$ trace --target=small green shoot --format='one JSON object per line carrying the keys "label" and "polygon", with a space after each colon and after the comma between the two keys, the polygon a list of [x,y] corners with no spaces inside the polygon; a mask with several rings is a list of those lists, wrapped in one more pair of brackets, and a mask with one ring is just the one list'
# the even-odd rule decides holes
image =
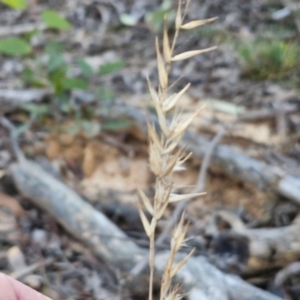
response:
{"label": "small green shoot", "polygon": [[32,119],[38,119],[45,116],[50,115],[51,112],[49,106],[45,104],[38,104],[32,103],[29,103],[22,105],[23,110],[24,110],[30,113],[31,116],[29,117]]}
{"label": "small green shoot", "polygon": [[164,19],[167,15],[167,19],[170,23],[174,21],[176,16],[176,11],[172,6],[172,1],[168,0],[164,0],[158,9],[155,10],[146,14],[145,18],[148,25],[152,28],[154,32],[160,32],[163,27]]}
{"label": "small green shoot", "polygon": [[111,120],[107,121],[102,124],[102,129],[108,131],[117,131],[121,129],[125,129],[131,126],[132,123],[130,121],[121,119],[117,119],[115,120]]}
{"label": "small green shoot", "polygon": [[88,87],[88,82],[85,80],[80,78],[76,78],[74,77],[72,78],[65,78],[62,82],[62,87],[67,90],[76,90],[74,89],[86,90]]}
{"label": "small green shoot", "polygon": [[0,2],[1,2],[6,5],[10,7],[11,8],[19,10],[23,10],[27,8],[28,4],[29,3],[25,0],[0,0]]}
{"label": "small green shoot", "polygon": [[93,76],[94,72],[92,68],[85,60],[81,58],[77,58],[77,64],[81,71],[83,75],[87,78],[91,78]]}
{"label": "small green shoot", "polygon": [[51,29],[64,30],[68,30],[71,28],[71,24],[63,17],[61,16],[56,12],[52,10],[46,10],[42,12],[41,18],[42,20],[47,27]]}
{"label": "small green shoot", "polygon": [[7,55],[14,56],[22,56],[30,53],[32,49],[31,48],[30,44],[26,41],[20,38],[18,38],[12,37],[14,38],[9,38],[1,39],[0,42],[0,53]]}
{"label": "small green shoot", "polygon": [[103,65],[99,68],[99,74],[101,75],[105,75],[113,73],[120,70],[126,66],[126,65],[125,61],[121,60],[113,62],[110,63],[107,63]]}
{"label": "small green shoot", "polygon": [[275,80],[284,80],[294,72],[299,64],[299,57],[300,47],[294,42],[285,42],[281,40],[272,40],[260,39],[253,42],[244,43],[237,48],[239,60],[243,68],[243,75],[248,78],[255,80],[264,80],[268,79]]}

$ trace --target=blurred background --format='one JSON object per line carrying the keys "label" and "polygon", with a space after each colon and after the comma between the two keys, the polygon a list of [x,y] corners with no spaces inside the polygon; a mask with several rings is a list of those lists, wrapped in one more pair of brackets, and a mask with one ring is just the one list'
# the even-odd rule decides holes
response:
{"label": "blurred background", "polygon": [[[37,262],[44,261],[42,265],[17,278],[54,299],[138,299],[134,291],[127,290],[120,296],[120,281],[77,241],[67,234],[54,219],[31,203],[16,188],[8,170],[15,160],[17,152],[11,148],[11,142],[19,144],[25,156],[37,162],[82,196],[97,209],[104,213],[142,247],[147,247],[147,238],[143,231],[136,208],[135,188],[141,188],[152,196],[154,179],[149,170],[145,116],[155,112],[147,88],[147,75],[157,85],[157,77],[154,41],[156,36],[161,37],[165,15],[167,15],[171,37],[177,9],[177,0],[152,1],[136,0],[87,1],[71,0],[0,0],[0,142],[0,271],[9,274],[25,269]],[[278,272],[300,259],[300,247],[296,246],[291,255],[283,251],[278,261],[260,266],[250,263],[253,254],[241,239],[229,237],[228,232],[234,232],[235,226],[230,220],[237,218],[245,227],[258,230],[293,226],[298,218],[300,199],[300,95],[300,5],[298,1],[278,0],[191,0],[185,21],[218,17],[216,21],[195,29],[181,32],[174,53],[219,46],[216,50],[173,64],[170,77],[172,91],[178,91],[190,81],[191,87],[179,102],[178,108],[186,117],[205,104],[203,111],[190,128],[191,136],[183,143],[195,153],[184,172],[177,176],[176,183],[180,192],[191,191],[197,183],[203,157],[208,158],[209,166],[204,171],[206,178],[201,183],[207,195],[189,204],[186,217],[191,221],[190,235],[194,236],[198,254],[204,255],[223,272],[238,274],[250,283],[287,299],[300,299],[299,278],[300,268],[278,279]],[[280,179],[292,178],[287,187],[281,187]],[[211,142],[218,135],[218,142]]]}

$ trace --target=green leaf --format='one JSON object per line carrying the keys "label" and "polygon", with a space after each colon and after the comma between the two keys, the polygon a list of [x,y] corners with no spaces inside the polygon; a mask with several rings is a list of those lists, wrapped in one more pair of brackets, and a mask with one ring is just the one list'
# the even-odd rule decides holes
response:
{"label": "green leaf", "polygon": [[31,45],[24,40],[19,38],[7,38],[5,39],[0,40],[0,53],[13,56],[20,56],[28,54],[31,52]]}
{"label": "green leaf", "polygon": [[79,89],[83,90],[87,89],[88,85],[88,82],[85,80],[79,78],[75,78],[76,77],[72,78],[65,78],[63,82],[62,81],[62,86],[66,89],[72,90],[75,89]]}
{"label": "green leaf", "polygon": [[27,111],[33,115],[38,116],[44,116],[49,114],[50,113],[50,109],[48,105],[42,104],[37,104],[30,103],[22,105],[22,108]]}
{"label": "green leaf", "polygon": [[71,26],[69,22],[63,17],[61,16],[56,12],[52,10],[44,10],[41,16],[42,20],[48,28],[54,29],[67,30],[71,28]]}
{"label": "green leaf", "polygon": [[120,21],[123,25],[133,27],[131,26],[135,26],[138,22],[138,19],[133,15],[123,13],[123,14],[120,15]]}
{"label": "green leaf", "polygon": [[47,86],[47,82],[46,79],[41,76],[41,74],[35,74],[37,73],[33,70],[29,68],[25,68],[23,72],[21,77],[25,84],[35,87],[43,87]]}
{"label": "green leaf", "polygon": [[156,32],[162,31],[165,14],[169,23],[171,23],[175,20],[176,14],[176,10],[172,9],[172,1],[166,0],[160,5],[160,7],[159,8],[153,11],[148,12],[145,17],[146,23],[150,25],[152,29]]}
{"label": "green leaf", "polygon": [[93,74],[93,70],[91,66],[83,59],[82,58],[78,58],[77,61],[77,63],[83,74],[84,75],[88,78],[90,78]]}
{"label": "green leaf", "polygon": [[0,0],[0,2],[1,2],[14,9],[18,9],[21,10],[26,9],[28,4],[27,1],[28,0]]}
{"label": "green leaf", "polygon": [[57,95],[61,94],[64,90],[63,83],[65,80],[67,71],[67,67],[62,67],[52,72],[48,75],[48,77],[54,89],[56,95]]}
{"label": "green leaf", "polygon": [[111,120],[107,121],[102,124],[102,128],[103,130],[107,130],[114,131],[127,128],[130,126],[131,126],[131,122],[126,120],[116,119],[118,120]]}
{"label": "green leaf", "polygon": [[120,60],[115,62],[104,64],[104,65],[100,67],[99,72],[100,75],[104,75],[112,73],[117,71],[125,67],[126,63],[124,62],[126,61]]}
{"label": "green leaf", "polygon": [[48,70],[49,72],[53,72],[59,70],[63,68],[65,68],[65,63],[64,59],[62,55],[50,55],[48,59],[48,65],[47,63]]}

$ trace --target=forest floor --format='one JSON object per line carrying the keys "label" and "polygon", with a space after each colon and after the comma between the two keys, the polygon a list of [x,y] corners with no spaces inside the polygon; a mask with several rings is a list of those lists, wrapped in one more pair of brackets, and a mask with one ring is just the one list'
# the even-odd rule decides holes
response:
{"label": "forest floor", "polygon": [[[148,139],[140,119],[154,111],[147,88],[147,74],[157,84],[154,38],[162,35],[163,15],[167,12],[170,20],[175,18],[177,4],[173,1],[109,1],[33,1],[25,11],[13,10],[0,4],[0,145],[0,270],[22,281],[54,299],[139,299],[134,291],[122,287],[118,272],[110,268],[63,228],[55,218],[33,204],[28,197],[18,190],[10,173],[11,166],[17,161],[10,142],[17,142],[26,157],[33,160],[76,192],[96,209],[102,212],[143,249],[149,246],[136,207],[136,189],[140,188],[149,194],[153,194],[154,178],[149,169],[147,143]],[[299,275],[300,239],[278,235],[278,243],[291,243],[284,251],[276,243],[268,246],[275,253],[261,256],[267,261],[258,266],[259,254],[237,237],[239,223],[247,230],[265,230],[265,240],[270,239],[269,229],[291,228],[299,223],[300,203],[300,58],[300,10],[296,2],[259,0],[203,1],[191,1],[186,20],[219,17],[216,21],[194,30],[182,32],[175,53],[216,46],[217,50],[174,64],[170,75],[178,90],[190,82],[191,86],[186,95],[180,99],[178,108],[187,116],[202,106],[206,106],[189,129],[193,136],[205,140],[210,147],[197,151],[188,162],[185,170],[174,179],[179,192],[190,192],[197,184],[203,160],[212,156],[201,183],[206,194],[188,205],[186,217],[190,223],[189,236],[193,238],[190,247],[195,246],[197,255],[202,255],[224,272],[237,274],[249,283],[285,299],[300,299]],[[21,39],[30,45],[30,51],[25,55],[15,56],[1,52],[1,40],[12,37]],[[43,13],[50,9],[57,11],[68,20],[70,28],[48,29],[41,21]],[[286,189],[280,184],[286,179],[292,178]],[[276,179],[266,179],[269,172],[274,172]],[[168,217],[157,228],[162,231]],[[211,142],[219,133],[219,139],[215,144]],[[252,237],[249,232],[248,243],[252,245]],[[263,169],[258,172],[254,164]]]}

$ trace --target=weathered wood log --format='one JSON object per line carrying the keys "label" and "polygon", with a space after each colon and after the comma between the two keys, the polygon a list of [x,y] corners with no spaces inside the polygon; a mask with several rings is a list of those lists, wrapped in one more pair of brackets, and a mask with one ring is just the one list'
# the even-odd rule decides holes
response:
{"label": "weathered wood log", "polygon": [[285,266],[290,263],[300,259],[300,223],[294,224],[284,227],[276,228],[244,229],[238,233],[248,238],[249,240],[250,259],[249,259],[245,273],[253,273],[261,271]]}
{"label": "weathered wood log", "polygon": [[102,214],[94,209],[91,205],[82,199],[79,195],[69,188],[62,182],[56,179],[46,172],[38,165],[30,161],[25,160],[22,162],[11,166],[11,174],[18,189],[22,195],[29,199],[38,207],[47,212],[70,233],[90,248],[99,257],[104,261],[124,271],[131,267],[133,262],[137,260],[144,252],[131,241],[127,237],[121,230]]}
{"label": "weathered wood log", "polygon": [[[95,210],[92,206],[79,197],[75,192],[58,180],[54,178],[34,162],[23,160],[11,166],[10,171],[13,179],[20,193],[41,209],[47,212],[70,233],[79,240],[90,248],[99,258],[124,272],[129,270],[145,255],[145,251],[137,246],[131,241],[127,237],[123,232],[100,212]],[[249,299],[249,294],[255,295],[255,299],[268,300],[279,300],[281,299],[271,294],[256,288],[238,278],[223,273],[204,259],[200,257],[194,257],[178,274],[179,279],[183,284],[187,290],[191,290],[190,296],[190,300],[208,299],[221,300],[238,300]],[[166,254],[162,254],[157,256],[155,264],[160,273],[166,261]],[[239,297],[234,296],[239,291]]]}
{"label": "weathered wood log", "polygon": [[0,112],[5,113],[9,112],[27,103],[40,101],[46,96],[50,94],[50,91],[46,89],[34,89],[18,90],[0,89]]}
{"label": "weathered wood log", "polygon": [[[253,229],[247,228],[243,222],[236,216],[229,212],[221,211],[215,214],[218,218],[222,218],[232,229],[218,233],[217,231],[213,234],[217,251],[216,257],[216,261],[220,260],[226,270],[226,263],[224,258],[222,261],[222,242],[228,245],[225,254],[228,258],[228,248],[232,246],[231,252],[232,256],[238,254],[240,263],[244,264],[241,270],[243,274],[255,274],[264,271],[282,267],[300,259],[300,223],[298,217],[291,225],[282,227],[272,228],[257,228]],[[235,253],[237,249],[242,253]],[[215,217],[210,221],[215,222]],[[239,248],[235,246],[240,244]],[[242,258],[244,254],[244,259]]]}

